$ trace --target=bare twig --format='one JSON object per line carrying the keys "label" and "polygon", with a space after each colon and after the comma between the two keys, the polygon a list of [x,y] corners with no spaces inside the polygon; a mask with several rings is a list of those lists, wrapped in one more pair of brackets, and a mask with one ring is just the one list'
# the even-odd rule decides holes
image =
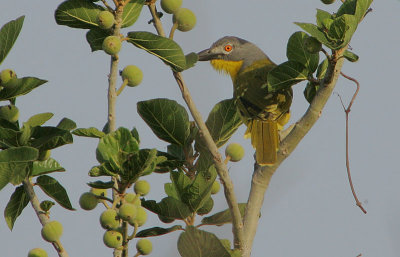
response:
{"label": "bare twig", "polygon": [[365,209],[363,207],[361,202],[359,201],[355,191],[351,176],[349,157],[349,115],[352,106],[359,91],[360,87],[360,86],[359,82],[355,79],[351,77],[346,75],[342,72],[340,74],[347,79],[353,81],[356,85],[356,90],[347,108],[345,106],[340,95],[338,93],[338,96],[340,100],[346,116],[346,164],[347,174],[351,190],[357,206],[366,214],[367,213]]}
{"label": "bare twig", "polygon": [[172,27],[171,28],[169,36],[169,39],[173,39],[175,30],[177,29],[178,25],[178,23],[176,22],[174,22]]}

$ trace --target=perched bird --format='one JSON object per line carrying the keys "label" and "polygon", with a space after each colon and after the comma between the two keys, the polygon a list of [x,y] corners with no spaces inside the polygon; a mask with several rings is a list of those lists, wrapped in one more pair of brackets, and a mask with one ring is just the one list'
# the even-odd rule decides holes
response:
{"label": "perched bird", "polygon": [[269,165],[274,164],[277,160],[277,151],[279,144],[279,135],[278,131],[287,123],[290,117],[290,107],[293,97],[293,93],[291,88],[268,93],[267,80],[268,72],[276,66],[263,51],[254,44],[241,38],[230,36],[226,36],[213,43],[211,47],[198,53],[199,61],[209,61],[216,70],[229,74],[233,83],[233,95],[236,105],[247,128],[245,135],[246,138],[251,138],[251,142],[256,151],[256,162],[260,165]]}

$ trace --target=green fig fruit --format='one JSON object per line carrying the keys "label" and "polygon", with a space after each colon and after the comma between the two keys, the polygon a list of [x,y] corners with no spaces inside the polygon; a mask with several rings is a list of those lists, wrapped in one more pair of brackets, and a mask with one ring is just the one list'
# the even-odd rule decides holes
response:
{"label": "green fig fruit", "polygon": [[101,226],[105,229],[116,229],[118,228],[120,224],[117,211],[113,209],[108,209],[104,211],[103,211],[101,215],[100,216],[100,222]]}
{"label": "green fig fruit", "polygon": [[105,38],[102,45],[102,48],[107,54],[112,55],[116,55],[120,51],[122,44],[119,36],[109,36]]}
{"label": "green fig fruit", "polygon": [[106,246],[110,248],[118,248],[123,245],[122,244],[123,238],[121,233],[113,230],[109,230],[108,232],[107,230],[103,236],[103,241]]}
{"label": "green fig fruit", "polygon": [[43,238],[43,239],[49,242],[54,242],[59,240],[63,232],[63,228],[61,223],[57,221],[52,221],[48,222],[42,227],[41,234]]}
{"label": "green fig fruit", "polygon": [[226,147],[225,152],[226,157],[230,156],[230,161],[235,162],[240,161],[244,156],[244,148],[238,143],[231,143]]}
{"label": "green fig fruit", "polygon": [[179,10],[181,6],[183,1],[181,0],[161,0],[161,8],[167,13],[172,14]]}
{"label": "green fig fruit", "polygon": [[114,25],[115,21],[114,15],[110,12],[105,10],[100,12],[97,17],[97,22],[100,28],[105,29],[109,29]]}
{"label": "green fig fruit", "polygon": [[150,184],[145,180],[140,180],[135,183],[134,188],[135,193],[140,195],[143,196],[147,195],[149,193],[150,189]]}
{"label": "green fig fruit", "polygon": [[137,242],[136,247],[138,252],[142,255],[149,255],[152,251],[152,244],[150,240],[148,239],[141,239]]}
{"label": "green fig fruit", "polygon": [[213,194],[213,195],[218,193],[220,190],[220,183],[216,180],[215,180],[211,188],[211,194]]}
{"label": "green fig fruit", "polygon": [[136,205],[128,203],[124,203],[119,207],[118,214],[120,218],[126,221],[130,221],[128,220],[133,219],[136,217],[138,207]]}
{"label": "green fig fruit", "polygon": [[185,8],[180,8],[173,16],[173,23],[175,23],[175,21],[178,25],[177,29],[183,32],[189,31],[194,28],[194,27],[196,24],[196,17],[194,13],[190,10]]}
{"label": "green fig fruit", "polygon": [[141,70],[141,69],[134,65],[128,65],[122,70],[121,75],[123,80],[128,80],[128,84],[127,85],[131,87],[134,87],[140,84],[143,78],[143,74]]}
{"label": "green fig fruit", "polygon": [[97,206],[98,202],[98,201],[97,197],[93,194],[89,192],[85,192],[80,196],[79,203],[81,208],[85,210],[92,210]]}
{"label": "green fig fruit", "polygon": [[0,107],[0,118],[8,121],[13,123],[17,121],[19,118],[19,109],[14,105],[6,105]]}
{"label": "green fig fruit", "polygon": [[48,257],[48,255],[46,251],[44,249],[40,248],[35,248],[31,249],[28,253],[28,257]]}

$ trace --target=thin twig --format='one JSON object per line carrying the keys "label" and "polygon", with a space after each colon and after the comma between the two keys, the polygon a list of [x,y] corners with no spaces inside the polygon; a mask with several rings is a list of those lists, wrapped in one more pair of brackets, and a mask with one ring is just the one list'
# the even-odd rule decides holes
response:
{"label": "thin twig", "polygon": [[123,83],[117,91],[116,94],[118,96],[120,95],[128,83],[128,79],[125,79],[123,82]]}
{"label": "thin twig", "polygon": [[340,100],[346,116],[346,164],[347,174],[351,190],[354,198],[356,202],[356,204],[363,212],[365,214],[367,213],[365,209],[363,207],[361,202],[359,201],[354,188],[351,176],[350,166],[349,159],[349,115],[352,106],[359,91],[360,87],[360,86],[359,82],[355,79],[351,77],[346,75],[342,72],[340,74],[347,79],[353,81],[356,85],[356,90],[347,108],[345,106],[340,95],[338,94]]}
{"label": "thin twig", "polygon": [[110,11],[114,11],[114,9],[110,7],[106,1],[107,0],[101,0],[105,7]]}
{"label": "thin twig", "polygon": [[172,27],[171,28],[169,36],[169,39],[173,39],[174,35],[174,33],[176,30],[178,26],[178,23],[176,22],[174,22]]}

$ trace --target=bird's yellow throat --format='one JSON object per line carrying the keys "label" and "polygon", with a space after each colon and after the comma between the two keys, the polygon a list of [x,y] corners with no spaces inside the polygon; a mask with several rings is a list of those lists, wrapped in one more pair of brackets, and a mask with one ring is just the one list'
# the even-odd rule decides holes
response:
{"label": "bird's yellow throat", "polygon": [[233,82],[235,78],[243,63],[243,61],[232,61],[216,59],[215,60],[211,60],[210,62],[214,69],[218,70],[217,71],[226,73],[230,75],[232,79]]}

